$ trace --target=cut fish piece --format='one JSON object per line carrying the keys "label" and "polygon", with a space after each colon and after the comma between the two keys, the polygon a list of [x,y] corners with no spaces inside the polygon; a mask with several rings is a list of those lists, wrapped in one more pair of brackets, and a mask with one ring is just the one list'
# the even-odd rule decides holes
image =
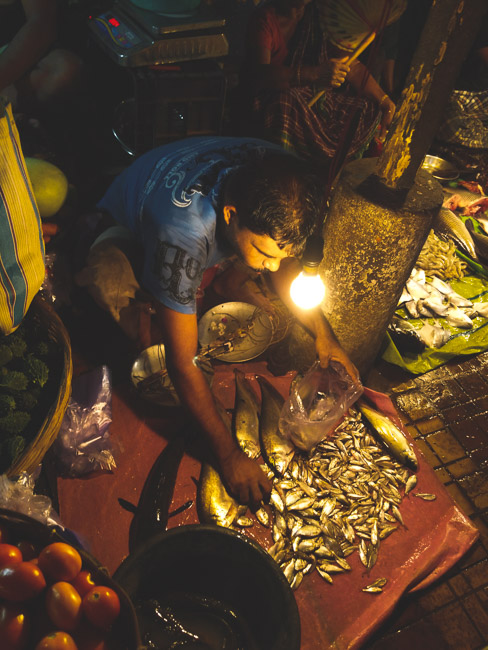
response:
{"label": "cut fish piece", "polygon": [[439,278],[435,276],[432,276],[431,280],[431,284],[441,293],[446,296],[452,293],[453,291],[449,284],[445,282]]}
{"label": "cut fish piece", "polygon": [[446,317],[448,323],[455,327],[469,329],[473,327],[473,323],[471,319],[463,310],[457,307],[453,307],[448,310]]}
{"label": "cut fish piece", "polygon": [[472,307],[473,303],[468,299],[467,299],[453,291],[449,296],[449,302],[456,307]]}
{"label": "cut fish piece", "polygon": [[407,312],[411,318],[419,318],[420,314],[419,313],[418,304],[416,300],[411,300],[405,303],[404,302],[404,306],[407,311]]}
{"label": "cut fish piece", "polygon": [[439,325],[432,325],[429,323],[425,323],[421,329],[417,330],[417,332],[422,341],[429,347],[434,348],[441,348],[450,338],[450,333]]}
{"label": "cut fish piece", "polygon": [[406,288],[405,286],[399,299],[398,306],[400,306],[405,303],[412,300],[412,299],[409,293]]}
{"label": "cut fish piece", "polygon": [[423,301],[423,307],[425,307],[433,313],[443,317],[446,315],[449,308],[449,305],[444,302],[440,299],[435,297],[429,297]]}
{"label": "cut fish piece", "polygon": [[406,287],[409,293],[415,301],[416,300],[423,299],[429,297],[429,292],[426,288],[424,284],[422,284],[411,278],[409,278],[406,283]]}
{"label": "cut fish piece", "polygon": [[478,315],[484,317],[484,318],[488,318],[488,302],[482,302],[478,303],[474,303],[473,305],[473,309],[475,309]]}
{"label": "cut fish piece", "polygon": [[421,268],[414,267],[411,273],[410,278],[417,282],[423,285],[426,281],[426,277],[424,269],[419,269]]}

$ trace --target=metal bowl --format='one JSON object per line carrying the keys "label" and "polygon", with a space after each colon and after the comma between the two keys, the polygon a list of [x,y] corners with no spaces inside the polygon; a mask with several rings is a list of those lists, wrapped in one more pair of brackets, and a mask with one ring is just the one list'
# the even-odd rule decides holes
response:
{"label": "metal bowl", "polygon": [[217,306],[205,313],[201,318],[198,325],[198,336],[202,355],[208,350],[208,356],[230,363],[247,361],[257,357],[267,349],[273,340],[274,329],[270,318],[264,311],[250,304],[242,302],[228,302]]}
{"label": "metal bowl", "polygon": [[451,181],[457,179],[459,176],[459,171],[455,168],[453,164],[442,158],[432,155],[426,155],[421,168],[429,172],[437,179],[441,181]]}
{"label": "metal bowl", "polygon": [[132,367],[131,376],[132,382],[141,396],[150,401],[163,406],[174,406],[179,405],[179,400],[166,368],[164,345],[161,344],[150,347],[144,350],[136,359]]}
{"label": "metal bowl", "polygon": [[[161,406],[180,406],[180,401],[167,370],[165,358],[165,348],[163,344],[157,344],[143,350],[134,362],[131,371],[131,380],[139,395],[145,399]],[[213,369],[209,360],[204,358],[196,360],[210,387],[212,385],[213,377]]]}

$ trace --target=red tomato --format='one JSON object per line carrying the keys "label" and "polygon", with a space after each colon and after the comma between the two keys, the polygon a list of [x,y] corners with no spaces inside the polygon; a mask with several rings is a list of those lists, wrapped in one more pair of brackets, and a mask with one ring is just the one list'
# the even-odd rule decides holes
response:
{"label": "red tomato", "polygon": [[72,546],[63,542],[55,542],[44,547],[39,554],[38,559],[40,568],[48,580],[55,582],[60,581],[69,581],[74,579],[82,568],[82,560],[78,551]]}
{"label": "red tomato", "polygon": [[82,599],[71,583],[60,581],[48,587],[45,598],[46,610],[55,627],[70,632],[76,629],[80,621],[82,613],[81,607]]}
{"label": "red tomato", "polygon": [[120,609],[120,602],[117,593],[109,587],[102,585],[98,585],[90,590],[84,597],[82,603],[83,612],[88,620],[97,627],[103,629],[108,629],[119,615]]}
{"label": "red tomato", "polygon": [[16,563],[22,562],[24,559],[20,550],[17,546],[5,543],[0,543],[0,569],[11,564]]}
{"label": "red tomato", "polygon": [[25,613],[22,607],[16,604],[6,603],[0,604],[0,647],[3,650],[21,650],[26,647],[30,625],[29,617]]}
{"label": "red tomato", "polygon": [[96,585],[95,581],[90,571],[85,570],[81,570],[78,574],[75,579],[71,581],[71,583],[82,597]]}
{"label": "red tomato", "polygon": [[68,633],[61,631],[55,631],[47,634],[39,641],[35,647],[35,650],[79,650],[72,637]]}
{"label": "red tomato", "polygon": [[37,558],[38,553],[38,549],[34,544],[27,540],[21,540],[16,543],[16,545],[20,550],[22,554],[24,561],[31,561],[35,558]]}
{"label": "red tomato", "polygon": [[40,569],[31,562],[19,562],[0,569],[0,597],[11,602],[19,602],[33,598],[41,592],[46,586],[46,581]]}

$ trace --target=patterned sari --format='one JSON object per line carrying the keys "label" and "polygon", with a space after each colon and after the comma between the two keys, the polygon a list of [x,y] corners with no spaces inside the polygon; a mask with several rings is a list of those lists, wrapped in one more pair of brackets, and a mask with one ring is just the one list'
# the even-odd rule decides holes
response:
{"label": "patterned sari", "polygon": [[[320,99],[310,108],[308,104],[321,88],[314,86],[299,86],[284,90],[264,90],[254,97],[252,109],[254,124],[262,137],[279,144],[305,158],[319,163],[328,164],[337,156],[346,161],[360,157],[368,147],[379,124],[380,112],[376,103],[368,98],[359,96],[351,85],[346,83],[341,89],[326,88]],[[320,65],[328,60],[325,39],[322,33],[315,4],[311,2],[308,6],[290,46],[287,66],[309,65]]]}

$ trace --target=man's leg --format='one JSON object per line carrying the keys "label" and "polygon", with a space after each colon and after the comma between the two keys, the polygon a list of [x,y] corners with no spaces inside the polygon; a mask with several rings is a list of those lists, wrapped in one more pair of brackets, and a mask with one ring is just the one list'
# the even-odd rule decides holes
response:
{"label": "man's leg", "polygon": [[75,275],[75,283],[79,286],[85,288],[98,306],[109,313],[129,338],[136,343],[141,350],[152,344],[151,321],[151,315],[154,311],[150,300],[144,294],[136,278],[130,261],[121,247],[121,241],[116,239],[106,239],[93,245],[88,254],[85,267]]}

